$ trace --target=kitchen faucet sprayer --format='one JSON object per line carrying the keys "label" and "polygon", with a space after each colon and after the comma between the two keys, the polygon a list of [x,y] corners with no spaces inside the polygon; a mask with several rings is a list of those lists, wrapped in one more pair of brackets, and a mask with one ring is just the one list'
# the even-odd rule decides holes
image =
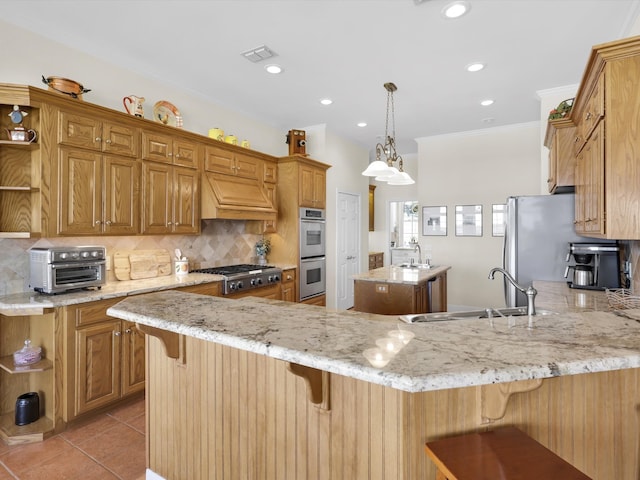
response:
{"label": "kitchen faucet sprayer", "polygon": [[505,270],[498,267],[494,267],[490,272],[488,276],[489,279],[493,280],[495,272],[501,272],[508,281],[517,289],[526,295],[527,299],[527,315],[536,315],[535,306],[535,298],[537,294],[537,290],[531,285],[525,289],[525,288],[516,283],[515,279]]}

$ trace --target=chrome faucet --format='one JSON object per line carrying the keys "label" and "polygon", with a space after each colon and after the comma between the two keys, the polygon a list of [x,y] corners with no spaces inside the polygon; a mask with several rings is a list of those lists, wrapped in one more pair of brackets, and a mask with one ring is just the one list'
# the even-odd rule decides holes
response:
{"label": "chrome faucet", "polygon": [[527,315],[536,315],[535,306],[535,298],[537,294],[537,290],[531,285],[525,289],[525,288],[516,283],[515,279],[505,270],[501,268],[497,267],[491,270],[488,277],[489,279],[494,280],[494,272],[501,272],[508,281],[517,289],[526,295],[527,299]]}
{"label": "chrome faucet", "polygon": [[419,253],[418,262],[420,264],[422,263],[421,250],[421,248],[419,244],[417,243],[415,243],[414,250],[415,253],[416,251]]}

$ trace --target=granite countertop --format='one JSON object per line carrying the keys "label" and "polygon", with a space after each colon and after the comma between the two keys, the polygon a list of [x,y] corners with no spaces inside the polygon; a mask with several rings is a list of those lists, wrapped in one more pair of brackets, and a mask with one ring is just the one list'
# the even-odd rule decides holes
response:
{"label": "granite countertop", "polygon": [[[542,316],[459,320],[406,325],[395,317],[348,311],[332,311],[321,307],[250,297],[235,300],[171,291],[127,298],[110,308],[107,313],[115,317],[206,340],[409,392],[427,391],[539,378],[640,367],[640,310],[627,310],[625,318],[609,312],[581,310]],[[388,336],[388,332],[400,329],[411,332],[416,336],[382,368],[374,368],[363,355],[364,350],[376,347],[376,340]],[[542,290],[539,308],[549,308],[553,303],[545,304]]]}
{"label": "granite countertop", "polygon": [[434,266],[430,269],[418,268],[405,268],[393,265],[383,267],[367,271],[359,274],[353,275],[353,279],[357,281],[365,281],[416,285],[427,281],[450,269],[450,266]]}
{"label": "granite countertop", "polygon": [[223,277],[218,275],[194,273],[182,276],[172,275],[138,280],[109,282],[100,289],[80,290],[54,295],[43,294],[33,291],[19,293],[0,296],[0,313],[7,315],[33,315],[42,314],[44,309],[53,308],[107,299],[195,285],[214,282],[222,281]]}

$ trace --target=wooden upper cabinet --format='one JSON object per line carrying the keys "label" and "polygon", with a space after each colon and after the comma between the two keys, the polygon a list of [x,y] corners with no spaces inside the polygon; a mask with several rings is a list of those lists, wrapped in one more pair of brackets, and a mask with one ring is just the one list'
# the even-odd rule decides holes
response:
{"label": "wooden upper cabinet", "polygon": [[305,164],[301,164],[299,170],[299,206],[324,209],[326,205],[326,169]]}
{"label": "wooden upper cabinet", "polygon": [[88,149],[132,157],[138,157],[139,149],[139,132],[137,128],[102,120],[100,118],[85,116],[62,110],[59,114],[58,143],[62,145],[76,146]]}
{"label": "wooden upper cabinet", "polygon": [[113,156],[76,149],[60,148],[59,212],[57,233],[63,235],[130,235],[139,233],[140,206],[139,201],[140,179],[140,164],[131,158]]}
{"label": "wooden upper cabinet", "polygon": [[143,162],[143,220],[142,233],[147,234],[186,233],[200,233],[200,206],[199,183],[199,172],[188,168],[152,162]]}
{"label": "wooden upper cabinet", "polygon": [[584,103],[584,108],[577,113],[578,117],[576,120],[578,127],[576,133],[574,145],[574,150],[576,154],[583,148],[598,122],[605,116],[605,76],[602,72],[598,77],[587,99]]}
{"label": "wooden upper cabinet", "polygon": [[199,168],[200,163],[199,146],[194,142],[174,136],[142,130],[142,156],[143,160],[150,160],[158,162],[174,164],[194,168]]}
{"label": "wooden upper cabinet", "polygon": [[253,179],[258,179],[262,180],[264,175],[263,170],[263,164],[262,160],[248,155],[217,147],[211,146],[207,146],[205,153],[205,170],[213,172]]}
{"label": "wooden upper cabinet", "polygon": [[574,151],[574,147],[576,135],[576,128],[570,118],[565,118],[557,120],[551,120],[548,122],[544,145],[549,149],[549,163],[548,192],[555,193],[561,189],[575,186],[575,175],[576,159]]}
{"label": "wooden upper cabinet", "polygon": [[637,133],[637,120],[640,109],[640,91],[637,87],[637,80],[640,76],[640,36],[595,46],[592,50],[585,73],[578,90],[571,115],[577,129],[576,142],[577,161],[576,174],[578,183],[576,190],[576,232],[587,237],[623,240],[640,240],[640,217],[637,212],[640,201],[640,158],[637,154],[640,150],[640,137]]}

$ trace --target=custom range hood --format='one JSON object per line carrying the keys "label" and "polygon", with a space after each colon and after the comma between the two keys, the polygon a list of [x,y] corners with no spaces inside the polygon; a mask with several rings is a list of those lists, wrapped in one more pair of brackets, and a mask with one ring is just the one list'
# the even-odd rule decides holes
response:
{"label": "custom range hood", "polygon": [[201,219],[267,220],[275,221],[277,217],[277,210],[274,205],[264,183],[260,180],[212,172],[204,172],[202,180]]}

